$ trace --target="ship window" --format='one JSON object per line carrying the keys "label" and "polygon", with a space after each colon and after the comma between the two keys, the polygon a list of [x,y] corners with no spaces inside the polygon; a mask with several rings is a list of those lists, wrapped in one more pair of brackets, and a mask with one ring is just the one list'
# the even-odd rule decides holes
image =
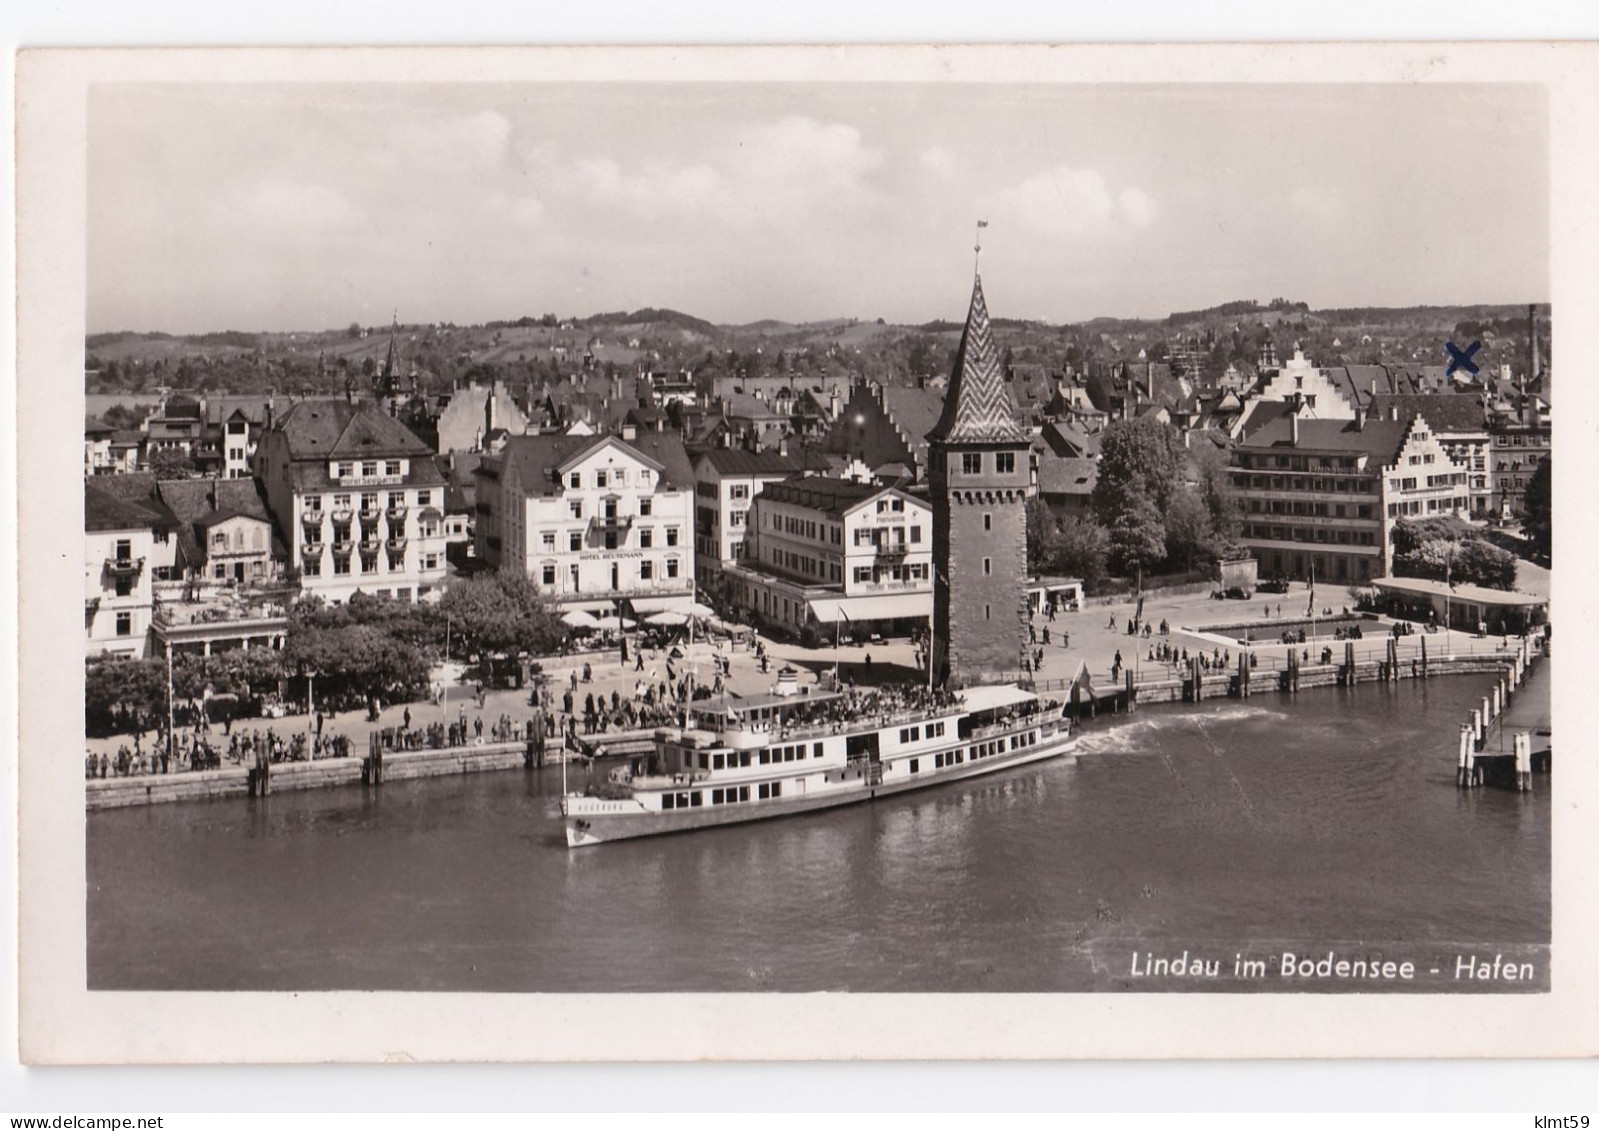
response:
{"label": "ship window", "polygon": [[699,768],[703,770],[710,768],[709,763],[709,755],[704,752],[699,753]]}
{"label": "ship window", "polygon": [[739,753],[739,765],[742,767],[749,767],[751,764],[751,753],[747,751]]}
{"label": "ship window", "polygon": [[[737,794],[737,801],[748,801],[750,798],[750,791],[748,785],[738,787]],[[733,791],[729,789],[730,800]]]}
{"label": "ship window", "polygon": [[781,796],[782,788],[782,782],[771,783],[771,796],[774,798]]}
{"label": "ship window", "polygon": [[758,793],[757,795],[759,799],[768,799],[770,795],[770,788],[768,784],[763,783],[758,786]]}
{"label": "ship window", "polygon": [[703,805],[703,791],[696,791],[690,795],[690,802],[692,807],[699,807]]}
{"label": "ship window", "polygon": [[819,758],[823,756],[823,745],[820,741],[813,743],[812,752],[812,757]]}
{"label": "ship window", "polygon": [[914,759],[914,758],[909,761],[909,772],[914,774],[919,772],[919,759]]}
{"label": "ship window", "polygon": [[934,757],[934,764],[935,768],[942,768],[945,763],[945,756],[942,754],[936,754]]}
{"label": "ship window", "polygon": [[760,764],[765,765],[770,763],[771,759],[769,750],[762,750],[759,754],[759,760]]}
{"label": "ship window", "polygon": [[724,800],[724,791],[721,789],[716,789],[712,791],[712,804],[722,804]]}
{"label": "ship window", "polygon": [[718,770],[723,769],[725,762],[724,755],[720,754],[713,755],[713,763],[712,768]]}
{"label": "ship window", "polygon": [[675,808],[676,799],[676,795],[672,794],[663,794],[661,800],[661,806],[663,810],[671,809]]}

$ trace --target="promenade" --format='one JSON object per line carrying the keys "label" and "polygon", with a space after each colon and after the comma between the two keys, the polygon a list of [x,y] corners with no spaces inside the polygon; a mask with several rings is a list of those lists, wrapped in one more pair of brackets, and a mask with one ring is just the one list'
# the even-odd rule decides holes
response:
{"label": "promenade", "polygon": [[[1051,620],[1041,613],[1031,619],[1042,658],[1035,675],[1042,693],[1063,695],[1066,684],[1086,664],[1095,689],[1103,694],[1122,685],[1111,673],[1117,658],[1141,681],[1173,678],[1173,666],[1148,661],[1150,647],[1164,643],[1176,652],[1224,654],[1226,670],[1235,671],[1240,648],[1235,638],[1199,631],[1206,625],[1247,623],[1255,636],[1268,638],[1252,646],[1260,673],[1283,669],[1290,649],[1318,662],[1323,647],[1332,646],[1335,662],[1343,658],[1343,644],[1328,637],[1294,646],[1275,642],[1282,624],[1303,622],[1309,594],[1303,585],[1282,594],[1260,594],[1248,601],[1214,601],[1206,593],[1146,596],[1143,622],[1171,626],[1168,635],[1129,636],[1126,629],[1137,599],[1090,600],[1085,610],[1059,613]],[[836,667],[842,679],[858,684],[925,681],[927,672],[915,646],[905,640],[806,649],[792,643],[759,637],[768,655],[768,671],[762,672],[754,649],[715,634],[678,647],[682,655],[670,661],[678,678],[691,673],[700,686],[710,686],[720,663],[727,664],[726,688],[743,696],[770,690],[785,663],[799,669],[801,686],[826,682]],[[446,686],[443,703],[387,704],[374,722],[365,711],[344,712],[324,719],[323,736],[346,735],[356,762],[367,752],[372,731],[403,726],[408,712],[413,730],[437,722],[483,721],[485,731],[504,715],[519,732],[532,713],[529,690],[488,690],[480,707],[475,683]],[[624,665],[617,649],[540,660],[559,726],[562,695],[576,673],[575,705],[580,716],[585,697],[632,699],[639,683],[656,684],[667,678],[668,654],[645,649],[642,672],[633,659]],[[1417,658],[1426,639],[1429,657],[1495,655],[1509,651],[1501,637],[1480,638],[1460,631],[1425,633],[1418,629],[1398,641],[1401,660]],[[240,719],[234,723],[234,733],[286,737],[314,730],[315,720],[300,712],[273,719]],[[1356,641],[1357,658],[1362,662],[1383,658],[1392,620],[1365,620],[1362,640]],[[86,752],[111,756],[133,737],[126,734],[87,740]],[[1348,594],[1342,589],[1326,589],[1317,606],[1340,614]],[[147,730],[141,742],[146,754],[156,747],[159,735]],[[219,726],[212,726],[211,742],[227,747]],[[1530,584],[1547,586],[1546,570]],[[560,746],[558,733],[551,741],[552,755]],[[1047,628],[1051,643],[1041,643]]]}

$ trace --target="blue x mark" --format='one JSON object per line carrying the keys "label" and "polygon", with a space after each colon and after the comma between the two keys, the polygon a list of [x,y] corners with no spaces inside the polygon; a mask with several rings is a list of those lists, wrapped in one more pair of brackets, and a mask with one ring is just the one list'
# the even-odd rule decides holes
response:
{"label": "blue x mark", "polygon": [[1473,356],[1481,347],[1480,341],[1475,341],[1462,352],[1452,341],[1446,343],[1446,349],[1451,359],[1445,376],[1453,376],[1457,368],[1464,368],[1471,374],[1476,374],[1479,370],[1478,366],[1471,360]]}

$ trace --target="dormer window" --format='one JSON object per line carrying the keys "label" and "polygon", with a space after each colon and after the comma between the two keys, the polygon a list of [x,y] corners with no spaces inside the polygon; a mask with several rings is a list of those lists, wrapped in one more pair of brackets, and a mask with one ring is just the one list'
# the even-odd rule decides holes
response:
{"label": "dormer window", "polygon": [[363,461],[361,465],[361,477],[368,478],[376,477],[378,473],[377,469],[378,465],[376,461]]}
{"label": "dormer window", "polygon": [[351,477],[354,473],[354,463],[342,462],[337,464],[337,469],[336,474],[338,478],[344,478]]}
{"label": "dormer window", "polygon": [[401,461],[397,460],[388,460],[385,464],[385,476],[398,476],[403,474]]}

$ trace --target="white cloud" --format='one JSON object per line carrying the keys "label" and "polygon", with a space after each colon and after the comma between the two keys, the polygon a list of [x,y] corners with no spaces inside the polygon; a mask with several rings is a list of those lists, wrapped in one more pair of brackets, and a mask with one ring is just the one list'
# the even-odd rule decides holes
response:
{"label": "white cloud", "polygon": [[674,167],[661,163],[653,163],[636,172],[625,172],[615,160],[607,158],[588,158],[574,162],[569,172],[588,193],[605,203],[626,208],[643,219],[653,220],[664,214],[694,208],[710,196],[720,185],[721,179],[715,170],[704,164]]}
{"label": "white cloud", "polygon": [[987,199],[991,212],[1054,238],[1074,238],[1112,233],[1130,227],[1147,227],[1155,218],[1159,210],[1156,201],[1140,188],[1129,186],[1114,197],[1102,174],[1092,169],[1075,169],[1059,164]]}
{"label": "white cloud", "polygon": [[941,178],[946,178],[955,170],[956,158],[953,152],[943,145],[934,145],[920,154],[919,163],[926,170]]}
{"label": "white cloud", "polygon": [[1333,218],[1342,212],[1342,203],[1337,190],[1318,186],[1304,186],[1295,190],[1289,197],[1289,203],[1296,211],[1321,218]]}
{"label": "white cloud", "polygon": [[1158,205],[1147,193],[1136,187],[1130,187],[1121,192],[1118,202],[1121,216],[1132,227],[1146,227],[1153,222],[1159,211]]}
{"label": "white cloud", "polygon": [[341,193],[322,185],[298,183],[282,179],[274,178],[263,181],[242,193],[235,201],[235,205],[244,218],[281,228],[304,227],[322,229],[348,225],[356,219],[356,210]]}

